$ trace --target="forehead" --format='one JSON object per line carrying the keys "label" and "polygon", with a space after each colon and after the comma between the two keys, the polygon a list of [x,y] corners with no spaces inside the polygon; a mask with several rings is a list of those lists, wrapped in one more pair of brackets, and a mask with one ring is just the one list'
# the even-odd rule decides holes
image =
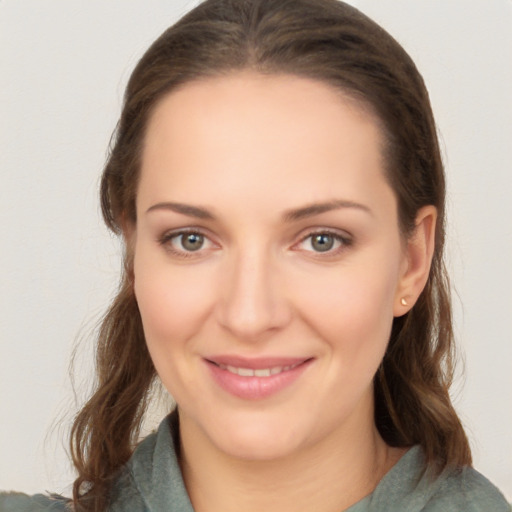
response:
{"label": "forehead", "polygon": [[262,199],[284,187],[289,189],[289,199],[293,198],[292,190],[302,189],[301,202],[312,202],[328,198],[334,188],[344,196],[356,195],[363,184],[377,181],[381,185],[385,185],[382,160],[382,139],[378,122],[369,110],[337,89],[318,81],[289,75],[264,76],[249,71],[189,83],[165,96],[154,110],[147,129],[142,161],[142,171],[139,193],[151,201],[166,200],[160,195],[172,193],[176,201],[190,201],[192,193],[199,202],[209,202],[233,190],[249,200],[260,195]]}

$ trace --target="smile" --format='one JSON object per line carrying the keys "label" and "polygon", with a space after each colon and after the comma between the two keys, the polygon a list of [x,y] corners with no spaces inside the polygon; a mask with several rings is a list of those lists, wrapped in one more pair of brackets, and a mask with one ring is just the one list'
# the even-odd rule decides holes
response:
{"label": "smile", "polygon": [[259,400],[266,399],[287,389],[292,388],[295,382],[300,379],[302,374],[313,364],[315,358],[266,358],[249,360],[244,358],[226,356],[209,359],[205,359],[209,374],[214,382],[225,392],[240,399],[249,400]]}
{"label": "smile", "polygon": [[218,364],[219,368],[226,370],[234,374],[238,375],[242,377],[268,377],[280,374],[280,373],[291,370],[297,366],[302,363],[296,363],[296,364],[284,366],[275,366],[270,368],[256,369],[237,367],[229,365]]}

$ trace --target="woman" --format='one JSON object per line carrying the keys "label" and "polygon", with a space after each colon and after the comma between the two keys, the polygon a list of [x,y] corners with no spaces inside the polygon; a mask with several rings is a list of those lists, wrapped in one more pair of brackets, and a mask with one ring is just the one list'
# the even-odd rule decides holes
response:
{"label": "woman", "polygon": [[[412,61],[390,36],[352,7],[332,0],[208,0],[160,36],[140,61],[130,80],[114,144],[103,175],[101,195],[105,221],[126,242],[125,273],[118,296],[106,316],[98,340],[98,388],[76,419],[72,434],[72,455],[78,472],[72,503],[76,510],[352,510],[509,510],[501,494],[472,468],[468,442],[449,398],[452,334],[448,286],[442,260],[444,237],[444,175],[426,88]],[[177,410],[132,453],[152,387],[158,377],[177,402]],[[65,509],[66,499],[4,497],[5,510]]]}

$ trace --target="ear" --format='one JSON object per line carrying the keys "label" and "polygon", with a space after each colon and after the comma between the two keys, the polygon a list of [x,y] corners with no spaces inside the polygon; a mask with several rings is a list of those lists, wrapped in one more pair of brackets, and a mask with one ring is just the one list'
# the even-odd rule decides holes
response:
{"label": "ear", "polygon": [[404,250],[404,258],[396,291],[394,305],[394,317],[401,316],[408,312],[413,306],[424,288],[428,279],[435,246],[435,238],[437,215],[437,210],[433,205],[428,205],[419,210],[416,218],[414,231],[406,242]]}

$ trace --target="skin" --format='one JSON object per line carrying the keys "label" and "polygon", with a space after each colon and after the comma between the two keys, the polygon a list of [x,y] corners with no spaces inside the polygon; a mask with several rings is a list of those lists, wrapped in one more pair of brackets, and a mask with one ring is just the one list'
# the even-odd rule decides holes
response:
{"label": "skin", "polygon": [[[384,355],[394,316],[403,315],[414,303],[426,282],[433,249],[435,209],[427,206],[418,213],[416,231],[408,241],[399,233],[396,198],[384,176],[379,125],[369,111],[322,82],[284,75],[264,77],[248,71],[191,83],[165,97],[158,105],[148,125],[137,197],[137,223],[124,231],[134,255],[134,286],[150,353],[161,380],[179,405],[183,474],[194,508],[199,512],[222,510],[342,511],[369,493],[404,451],[387,447],[374,425],[372,379]],[[213,379],[204,360],[221,353],[249,357],[306,357],[312,361],[293,383],[277,393],[261,400],[246,400],[226,392]],[[190,230],[205,238],[196,252],[183,247],[183,230]],[[311,234],[333,236],[333,248],[321,253],[312,242]],[[320,204],[329,207],[312,209],[303,209]]]}

